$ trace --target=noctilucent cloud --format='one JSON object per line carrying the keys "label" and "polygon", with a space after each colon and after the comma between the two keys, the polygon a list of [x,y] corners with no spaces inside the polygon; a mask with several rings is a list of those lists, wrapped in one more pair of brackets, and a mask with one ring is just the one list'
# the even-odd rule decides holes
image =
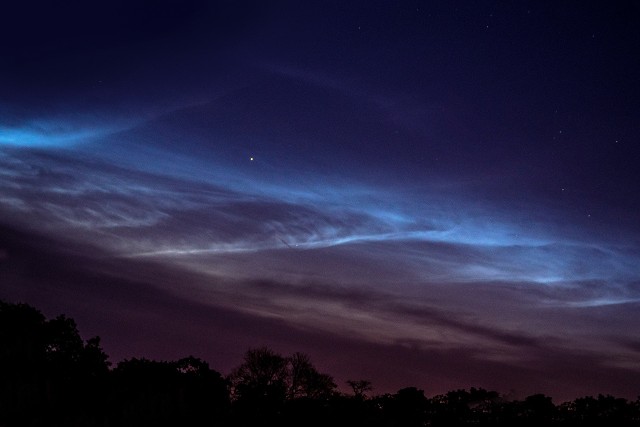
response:
{"label": "noctilucent cloud", "polygon": [[238,364],[246,348],[267,345],[280,352],[303,351],[338,380],[369,378],[378,394],[413,385],[433,394],[476,385],[520,397],[540,391],[561,400],[602,392],[633,398],[640,394],[640,86],[640,7],[633,1],[599,5],[477,2],[339,2],[266,4],[186,1],[116,2],[99,7],[77,2],[54,5],[37,3],[1,6],[0,135],[0,298],[39,305],[48,316],[63,312],[77,319],[84,335],[100,335],[114,362],[127,357],[177,358],[194,352],[225,373]]}

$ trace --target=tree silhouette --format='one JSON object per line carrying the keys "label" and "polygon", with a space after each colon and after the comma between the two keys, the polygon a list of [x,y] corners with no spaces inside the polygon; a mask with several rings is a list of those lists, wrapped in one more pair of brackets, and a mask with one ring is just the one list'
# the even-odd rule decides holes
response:
{"label": "tree silhouette", "polygon": [[49,425],[69,425],[80,424],[89,425],[98,422],[96,415],[105,404],[105,385],[109,371],[108,356],[101,350],[98,337],[85,342],[81,339],[74,321],[62,315],[48,321],[37,309],[24,304],[12,304],[0,302],[0,423],[26,423],[28,419],[33,423],[45,422]]}
{"label": "tree silhouette", "polygon": [[97,337],[83,342],[74,320],[62,315],[48,320],[36,309],[24,304],[11,304],[0,301],[0,426],[107,427],[166,427],[178,425],[188,427],[221,426],[288,426],[437,427],[475,426],[480,427],[546,426],[563,427],[640,427],[640,399],[633,402],[607,395],[582,397],[555,407],[550,397],[538,393],[521,401],[504,399],[499,393],[479,388],[451,391],[428,399],[420,389],[408,387],[391,394],[369,397],[371,382],[367,380],[348,380],[354,395],[339,394],[331,376],[318,372],[307,355],[298,352],[286,358],[265,347],[247,350],[241,364],[225,379],[204,361],[192,356],[174,361],[156,361],[143,358],[123,360],[112,370]]}
{"label": "tree silhouette", "polygon": [[145,359],[131,359],[120,362],[114,371],[114,406],[120,410],[114,415],[114,422],[119,425],[134,426],[158,426],[184,424],[192,426],[205,426],[224,417],[228,404],[227,384],[220,374],[210,369],[207,363],[199,359],[190,356],[175,362],[157,361]]}
{"label": "tree silhouette", "polygon": [[623,427],[640,425],[640,414],[637,407],[636,408],[625,399],[600,394],[597,398],[590,396],[579,398],[569,402],[560,405],[558,409],[561,416],[568,426],[610,426]]}
{"label": "tree silhouette", "polygon": [[427,413],[429,401],[425,396],[423,390],[419,390],[414,387],[408,387],[400,390],[394,395],[387,395],[381,404],[383,405],[386,424],[395,425],[406,427],[419,427],[424,426],[427,419]]}
{"label": "tree silhouette", "polygon": [[319,399],[331,397],[337,387],[330,375],[319,373],[312,364],[309,357],[305,354],[297,352],[288,358],[289,371],[288,376],[288,399],[305,398]]}
{"label": "tree silhouette", "polygon": [[472,387],[469,391],[460,389],[461,390],[450,391],[443,395],[434,396],[431,400],[430,411],[430,418],[434,426],[459,426],[471,424],[476,425],[499,425],[498,419],[503,402],[498,393],[494,391],[488,391],[482,388],[476,388]]}
{"label": "tree silhouette", "polygon": [[244,356],[244,362],[231,373],[230,377],[233,395],[236,400],[256,400],[281,401],[285,400],[287,388],[287,360],[282,356],[265,347],[248,350]]}
{"label": "tree silhouette", "polygon": [[371,381],[362,379],[363,380],[348,380],[347,383],[352,389],[355,398],[364,399],[367,397],[366,393],[372,390],[372,385]]}
{"label": "tree silhouette", "polygon": [[243,363],[230,373],[231,392],[234,402],[234,414],[242,425],[253,425],[258,422],[272,422],[281,412],[286,398],[287,388],[287,360],[282,356],[265,347],[248,350],[244,356]]}
{"label": "tree silhouette", "polygon": [[266,420],[296,423],[305,421],[300,419],[300,414],[317,411],[319,406],[312,402],[321,403],[334,395],[336,386],[331,376],[318,372],[311,362],[308,356],[302,353],[295,353],[289,357],[284,357],[266,347],[247,350],[244,356],[244,362],[229,375],[234,403],[235,413],[242,419],[242,423],[249,425],[260,420]]}

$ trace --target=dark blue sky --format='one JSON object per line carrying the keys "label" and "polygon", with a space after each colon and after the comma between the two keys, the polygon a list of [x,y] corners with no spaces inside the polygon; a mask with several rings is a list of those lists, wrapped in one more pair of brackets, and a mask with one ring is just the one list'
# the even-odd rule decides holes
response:
{"label": "dark blue sky", "polygon": [[541,391],[560,399],[601,392],[633,397],[639,394],[640,210],[640,6],[628,0],[609,4],[514,2],[261,2],[113,2],[98,5],[72,1],[61,5],[33,0],[0,7],[0,250],[1,298],[40,305],[47,314],[65,313],[78,319],[85,334],[100,334],[114,361],[133,356],[172,358],[196,352],[227,373],[249,346],[268,345],[281,352],[304,351],[338,380],[370,378],[379,393],[414,384],[432,394],[458,387],[482,386],[522,395]]}

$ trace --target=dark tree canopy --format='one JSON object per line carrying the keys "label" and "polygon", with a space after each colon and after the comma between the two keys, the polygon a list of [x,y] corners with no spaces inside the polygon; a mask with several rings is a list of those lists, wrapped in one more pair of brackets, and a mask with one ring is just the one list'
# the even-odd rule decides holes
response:
{"label": "dark tree canopy", "polygon": [[[305,400],[326,400],[334,395],[336,386],[331,376],[318,372],[306,354],[296,353],[289,357],[285,357],[265,347],[248,350],[244,356],[244,362],[233,371],[229,377],[234,403],[234,407],[246,424],[250,424],[259,420],[273,420],[283,412],[288,402]],[[287,406],[300,409],[302,404],[298,402]]]}
{"label": "dark tree canopy", "polygon": [[62,315],[49,320],[38,310],[25,304],[12,304],[0,301],[0,427],[36,426],[95,427],[244,426],[323,427],[327,426],[370,427],[456,427],[461,426],[488,427],[543,426],[566,427],[640,427],[640,399],[632,402],[608,395],[587,396],[557,405],[547,395],[535,394],[520,400],[509,400],[497,392],[479,388],[455,390],[429,398],[417,387],[406,387],[393,394],[369,396],[372,386],[369,380],[351,380],[347,382],[353,393],[347,394],[338,392],[332,377],[317,370],[307,355],[298,353],[285,357],[266,347],[250,349],[245,353],[242,363],[226,378],[211,368],[205,360],[190,356],[174,361],[157,361],[144,358],[134,358],[121,361],[112,369],[98,337],[82,340],[74,320]]}
{"label": "dark tree canopy", "polygon": [[371,381],[367,380],[348,380],[347,383],[352,390],[354,395],[354,397],[363,399],[366,398],[368,392],[372,390],[372,385]]}
{"label": "dark tree canopy", "polygon": [[113,399],[114,406],[120,410],[114,415],[119,424],[135,426],[174,425],[182,424],[204,426],[220,420],[228,408],[229,402],[226,382],[219,373],[210,369],[207,363],[192,356],[174,362],[156,361],[145,359],[131,359],[120,362],[113,372],[115,393]]}
{"label": "dark tree canopy", "polygon": [[96,410],[96,401],[93,397],[102,395],[109,370],[108,356],[101,350],[99,337],[83,342],[73,320],[62,315],[48,321],[38,310],[26,305],[0,302],[0,421],[15,422],[28,412],[33,419],[47,421],[50,425],[67,424],[71,418],[88,419],[93,417],[92,411]]}

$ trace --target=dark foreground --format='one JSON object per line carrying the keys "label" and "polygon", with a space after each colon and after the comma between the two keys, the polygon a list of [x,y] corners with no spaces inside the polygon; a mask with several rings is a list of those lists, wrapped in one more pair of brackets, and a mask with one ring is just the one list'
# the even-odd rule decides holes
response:
{"label": "dark foreground", "polygon": [[211,369],[205,361],[192,357],[170,362],[136,359],[122,361],[112,368],[98,338],[82,341],[73,320],[64,316],[48,320],[36,309],[27,305],[0,302],[0,426],[137,426],[448,426],[640,426],[640,398],[634,401],[608,396],[584,397],[557,405],[546,395],[532,395],[521,401],[507,399],[496,392],[482,389],[458,390],[429,398],[420,390],[410,386],[393,394],[370,396],[371,384],[364,379],[347,382],[353,393],[339,393],[331,376],[317,371],[306,355],[298,353],[285,358],[266,348],[250,349],[237,369],[226,377]]}

